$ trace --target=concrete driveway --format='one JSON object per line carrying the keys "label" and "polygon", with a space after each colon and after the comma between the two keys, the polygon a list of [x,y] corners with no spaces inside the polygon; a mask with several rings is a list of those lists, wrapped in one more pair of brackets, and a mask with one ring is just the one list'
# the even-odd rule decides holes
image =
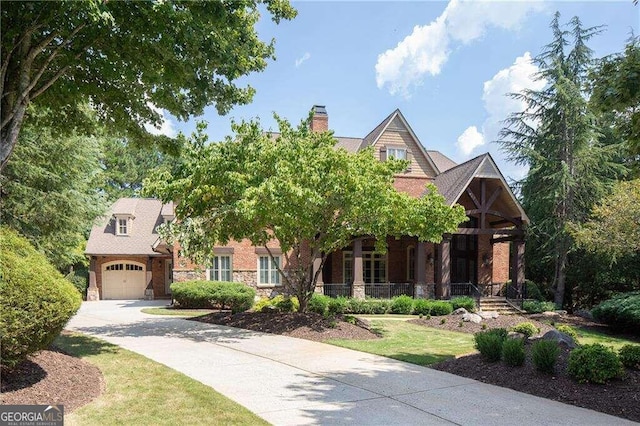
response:
{"label": "concrete driveway", "polygon": [[634,423],[586,409],[575,407],[399,361],[310,341],[207,324],[176,318],[149,315],[139,312],[142,307],[165,305],[166,301],[103,301],[85,303],[66,328],[95,336],[155,360],[207,385],[244,406],[271,423],[279,425],[329,424],[386,425],[398,424],[407,425],[609,425]]}

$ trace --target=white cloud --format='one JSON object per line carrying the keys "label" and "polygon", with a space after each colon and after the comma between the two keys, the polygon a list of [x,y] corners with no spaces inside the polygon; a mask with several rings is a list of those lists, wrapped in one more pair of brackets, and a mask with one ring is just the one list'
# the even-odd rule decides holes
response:
{"label": "white cloud", "polygon": [[150,103],[147,104],[153,111],[157,113],[161,116],[162,123],[159,128],[148,123],[144,124],[145,129],[150,133],[156,135],[165,135],[169,137],[175,137],[176,133],[173,121],[168,117],[165,114],[164,110],[161,109]]}
{"label": "white cloud", "polygon": [[487,29],[494,27],[512,31],[520,28],[527,15],[543,9],[542,2],[528,1],[524,2],[516,1],[471,1],[451,0],[441,15],[427,25],[414,27],[412,33],[399,42],[395,48],[390,49],[379,55],[375,66],[377,87],[381,89],[386,86],[392,95],[399,94],[409,98],[411,88],[422,84],[423,78],[427,75],[435,76],[439,74],[456,44],[467,44],[483,36]]}
{"label": "white cloud", "polygon": [[301,66],[304,62],[311,58],[311,54],[309,52],[305,52],[302,57],[296,59],[295,62],[295,67],[297,68]]}
{"label": "white cloud", "polygon": [[460,135],[457,141],[457,147],[465,156],[469,155],[476,147],[486,144],[483,135],[477,130],[476,126],[470,126]]}

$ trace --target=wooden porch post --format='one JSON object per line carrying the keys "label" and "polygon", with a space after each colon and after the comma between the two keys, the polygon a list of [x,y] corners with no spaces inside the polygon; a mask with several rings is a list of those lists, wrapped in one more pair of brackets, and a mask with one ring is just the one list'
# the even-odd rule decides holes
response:
{"label": "wooden porch post", "polygon": [[[324,288],[323,275],[322,270],[318,275],[318,280],[317,278],[315,289],[314,288],[315,293],[324,294],[323,286]],[[319,253],[314,259],[312,273],[312,279],[321,267],[322,263],[322,259]]]}
{"label": "wooden porch post", "polygon": [[362,243],[362,239],[355,239],[353,247],[353,273],[352,296],[357,299],[365,299],[365,286],[363,274],[363,260]]}
{"label": "wooden porch post", "polygon": [[446,299],[450,298],[450,286],[451,282],[450,271],[450,249],[451,235],[448,234],[443,236],[442,242],[438,246],[438,254],[436,262],[436,297],[440,299]]}

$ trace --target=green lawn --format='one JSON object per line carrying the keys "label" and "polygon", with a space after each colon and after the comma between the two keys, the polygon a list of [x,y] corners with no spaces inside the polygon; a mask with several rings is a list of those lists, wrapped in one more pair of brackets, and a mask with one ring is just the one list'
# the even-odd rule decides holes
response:
{"label": "green lawn", "polygon": [[207,309],[180,309],[165,307],[160,307],[156,308],[144,308],[140,311],[147,314],[158,315],[177,316],[188,317],[192,317],[204,315],[214,312],[213,310]]}
{"label": "green lawn", "polygon": [[579,338],[578,340],[580,344],[588,344],[599,343],[611,347],[617,351],[623,346],[627,344],[633,344],[640,345],[640,342],[627,339],[623,337],[619,337],[584,328],[576,328]]}
{"label": "green lawn", "polygon": [[65,416],[65,423],[72,425],[174,425],[178,424],[201,425],[253,425],[268,424],[245,408],[221,395],[209,387],[163,365],[109,343],[81,334],[66,334],[60,336],[54,343],[60,348],[95,365],[101,370],[106,382],[106,390],[102,395],[92,402]]}
{"label": "green lawn", "polygon": [[473,341],[473,334],[461,333],[435,329],[409,323],[404,321],[377,319],[371,321],[372,329],[381,333],[383,337],[379,339],[367,340],[330,340],[326,342],[331,344],[387,357],[420,365],[430,365],[458,355],[474,352]]}

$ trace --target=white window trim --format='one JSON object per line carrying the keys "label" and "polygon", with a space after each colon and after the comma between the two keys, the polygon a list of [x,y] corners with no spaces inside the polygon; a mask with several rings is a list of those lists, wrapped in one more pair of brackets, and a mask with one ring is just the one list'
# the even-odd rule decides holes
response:
{"label": "white window trim", "polygon": [[[233,281],[233,255],[229,254],[221,253],[221,254],[213,256],[209,261],[208,265],[213,266],[214,262],[214,258],[218,258],[227,257],[229,258],[229,271],[230,277],[229,281]],[[208,268],[206,271],[206,277],[208,281],[227,281],[221,279],[220,275],[221,271],[219,267],[218,274],[218,279],[212,279],[211,274],[216,271],[212,268]],[[220,259],[218,264],[221,265]]]}
{"label": "white window trim", "polygon": [[[365,268],[365,263],[369,262],[373,271],[373,266],[375,251],[363,251],[362,253],[363,269],[363,273]],[[382,282],[377,283],[369,282],[365,282],[365,284],[379,284],[388,283],[389,262],[388,261],[388,252],[381,257],[384,259],[385,265],[385,275]],[[346,265],[347,255],[351,256],[351,261],[353,261],[353,251],[343,251],[342,266],[343,280],[347,285],[346,280]],[[370,255],[369,259],[365,258]],[[373,279],[373,273],[372,276]]]}
{"label": "white window trim", "polygon": [[[279,287],[283,285],[283,278],[281,273],[274,268],[273,263],[273,259],[267,254],[259,254],[256,261],[257,265],[256,271],[257,271],[256,283],[258,287]],[[260,259],[265,256],[268,260],[268,265],[269,265],[267,277],[269,278],[267,283],[261,281],[261,270]],[[279,283],[272,283],[271,279],[273,271],[279,274]],[[278,259],[281,269],[282,267],[282,257],[278,254],[274,254],[273,258]]]}
{"label": "white window trim", "polygon": [[[387,146],[387,159],[396,158],[394,159],[406,160],[407,158],[407,148],[405,147],[401,147]],[[401,158],[397,157],[394,155],[392,155],[392,152],[402,152],[403,156]]]}
{"label": "white window trim", "polygon": [[[121,236],[127,236],[131,235],[131,233],[132,221],[130,217],[126,216],[116,216],[115,219],[115,231],[116,235]],[[126,222],[125,227],[125,233],[121,232],[121,230],[120,221],[124,221]]]}

